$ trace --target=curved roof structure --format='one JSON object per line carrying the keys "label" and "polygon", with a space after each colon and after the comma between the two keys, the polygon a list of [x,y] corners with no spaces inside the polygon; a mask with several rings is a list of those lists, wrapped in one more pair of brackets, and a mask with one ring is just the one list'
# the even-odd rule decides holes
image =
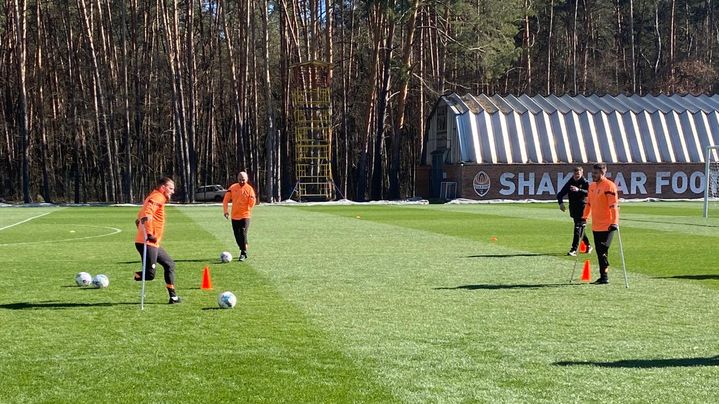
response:
{"label": "curved roof structure", "polygon": [[532,96],[466,95],[448,94],[440,98],[431,114],[426,152],[426,157],[436,150],[442,150],[444,138],[437,141],[432,119],[440,107],[448,107],[447,120],[455,120],[447,124],[448,152],[446,163],[472,162],[477,163],[585,163],[601,161],[609,163],[698,163],[704,161],[705,146],[719,144],[719,95],[597,96]]}

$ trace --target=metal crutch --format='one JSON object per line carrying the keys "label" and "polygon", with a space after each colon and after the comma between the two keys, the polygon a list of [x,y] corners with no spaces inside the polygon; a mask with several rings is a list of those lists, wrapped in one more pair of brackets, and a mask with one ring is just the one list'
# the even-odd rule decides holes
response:
{"label": "metal crutch", "polygon": [[616,229],[619,242],[621,261],[622,259],[623,275],[624,273],[625,288],[629,288],[628,281],[625,259],[622,240],[621,235],[619,228]]}

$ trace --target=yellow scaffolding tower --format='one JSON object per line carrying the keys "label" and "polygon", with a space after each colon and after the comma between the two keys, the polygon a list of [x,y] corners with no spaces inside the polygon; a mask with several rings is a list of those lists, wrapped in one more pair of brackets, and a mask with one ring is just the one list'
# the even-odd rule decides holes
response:
{"label": "yellow scaffolding tower", "polygon": [[331,89],[329,79],[330,64],[317,61],[311,61],[291,66],[293,76],[292,105],[292,114],[294,122],[295,171],[296,183],[293,195],[295,191],[299,200],[334,200],[335,185],[332,177],[331,160],[332,136],[331,101]]}

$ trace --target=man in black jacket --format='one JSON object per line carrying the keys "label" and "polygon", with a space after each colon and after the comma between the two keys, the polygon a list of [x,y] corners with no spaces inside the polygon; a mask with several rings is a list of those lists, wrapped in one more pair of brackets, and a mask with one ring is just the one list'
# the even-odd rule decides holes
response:
{"label": "man in black jacket", "polygon": [[563,200],[565,196],[568,196],[569,204],[569,212],[574,221],[573,240],[571,248],[567,254],[569,256],[576,256],[580,238],[581,236],[587,248],[587,253],[591,253],[592,249],[585,231],[586,222],[583,218],[583,211],[585,207],[589,183],[584,177],[582,167],[575,167],[573,176],[560,191],[557,195],[559,206],[561,211],[566,211],[566,207]]}

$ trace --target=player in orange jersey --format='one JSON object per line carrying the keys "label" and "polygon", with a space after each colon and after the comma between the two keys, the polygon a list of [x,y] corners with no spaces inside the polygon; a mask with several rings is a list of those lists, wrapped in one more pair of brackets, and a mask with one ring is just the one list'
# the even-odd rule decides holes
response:
{"label": "player in orange jersey", "polygon": [[[243,171],[238,174],[238,182],[231,185],[226,193],[224,197],[223,204],[224,215],[226,219],[232,219],[232,226],[236,242],[240,250],[239,262],[245,261],[248,258],[247,253],[247,247],[248,233],[251,217],[251,212],[256,203],[256,198],[254,190],[248,182],[248,177],[247,173]],[[231,214],[228,210],[228,206],[231,201],[232,205]]]}
{"label": "player in orange jersey", "polygon": [[593,181],[589,186],[587,200],[587,204],[584,210],[583,219],[586,221],[590,214],[592,219],[592,229],[594,237],[594,244],[598,255],[600,270],[600,277],[593,283],[598,284],[608,284],[608,278],[607,274],[609,266],[608,253],[614,234],[618,230],[619,218],[619,208],[618,210],[619,199],[617,187],[610,179],[606,178],[606,174],[607,168],[606,164],[594,164],[592,173]]}
{"label": "player in orange jersey", "polygon": [[[160,263],[164,270],[164,276],[167,290],[170,297],[169,304],[180,303],[181,299],[177,296],[174,285],[175,275],[175,263],[169,255],[160,245],[164,235],[165,215],[164,207],[169,201],[175,190],[175,183],[168,177],[164,177],[157,181],[156,187],[145,199],[136,219],[137,232],[135,240],[135,246],[142,259],[144,243],[147,242],[147,251],[145,259],[145,280],[152,281],[156,276],[156,264]],[[135,273],[134,280],[142,281],[142,271]]]}

